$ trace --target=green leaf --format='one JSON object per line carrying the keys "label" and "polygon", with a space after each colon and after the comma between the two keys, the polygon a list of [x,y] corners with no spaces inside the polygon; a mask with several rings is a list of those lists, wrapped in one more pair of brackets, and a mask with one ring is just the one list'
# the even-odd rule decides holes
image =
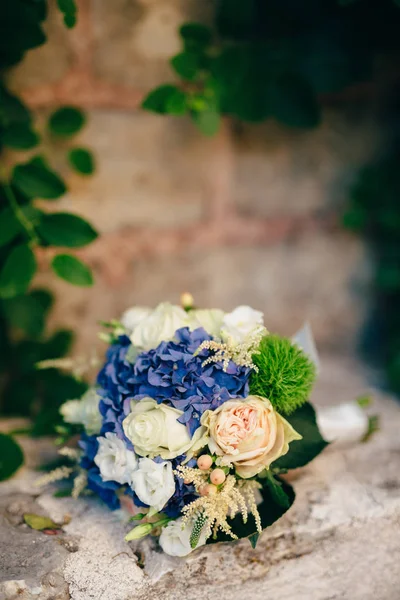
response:
{"label": "green leaf", "polygon": [[24,461],[23,451],[19,445],[11,436],[1,433],[0,434],[0,482],[9,478],[20,468]]}
{"label": "green leaf", "polygon": [[194,52],[185,51],[176,55],[170,60],[170,64],[178,75],[183,79],[189,81],[194,81],[197,75],[200,68],[200,63],[201,59],[200,55]]}
{"label": "green leaf", "polygon": [[[260,491],[262,498],[262,502],[258,505],[258,509],[261,519],[262,529],[265,529],[278,520],[288,509],[293,504],[295,497],[294,489],[286,482],[282,481],[282,492],[286,494],[287,498],[285,505],[281,502],[277,502],[275,493],[271,493],[271,489],[268,485],[264,486]],[[258,534],[254,517],[249,515],[247,523],[244,523],[241,514],[238,514],[232,519],[227,518],[233,532],[240,538],[249,538],[252,545],[258,540]],[[219,531],[215,539],[210,537],[207,544],[218,542],[225,542],[232,541],[231,537],[224,533]]]}
{"label": "green leaf", "polygon": [[178,89],[170,96],[167,102],[166,109],[166,113],[177,116],[184,115],[187,111],[187,107],[186,94],[182,91]]}
{"label": "green leaf", "polygon": [[271,82],[269,92],[269,104],[271,115],[284,124],[293,127],[305,128],[318,126],[320,119],[320,112],[316,96],[312,88],[305,79],[293,73],[287,73],[281,75]]}
{"label": "green leaf", "polygon": [[165,84],[151,91],[142,103],[142,108],[160,114],[164,114],[168,113],[168,103],[176,94],[180,92],[179,88],[177,86],[169,84]]}
{"label": "green leaf", "polygon": [[219,129],[221,120],[221,115],[215,110],[211,109],[207,109],[200,112],[191,112],[192,119],[200,131],[205,135],[210,137],[216,134]]}
{"label": "green leaf", "polygon": [[73,331],[68,330],[59,330],[52,336],[43,344],[42,355],[42,360],[46,360],[56,358],[64,357],[69,351],[71,347],[74,337]]}
{"label": "green leaf", "polygon": [[44,163],[40,157],[36,157],[29,162],[24,164],[18,165],[14,168],[12,179],[12,184],[21,192],[30,198],[56,199],[63,195],[66,191],[66,186],[60,177]]}
{"label": "green leaf", "polygon": [[25,523],[31,528],[35,530],[41,531],[47,529],[61,529],[60,525],[56,523],[50,518],[32,513],[25,513],[23,516]]}
{"label": "green leaf", "polygon": [[90,243],[97,238],[98,234],[88,222],[81,217],[68,213],[57,213],[49,214],[43,213],[40,223],[37,229],[41,237],[49,244],[53,246],[63,246],[71,248],[75,248],[82,247]]}
{"label": "green leaf", "polygon": [[36,337],[42,333],[45,325],[45,319],[47,311],[46,307],[44,307],[40,297],[33,290],[30,294],[17,296],[8,300],[4,300],[3,305],[5,315],[7,320],[12,327],[22,330],[29,336]]}
{"label": "green leaf", "polygon": [[300,440],[296,440],[290,443],[289,449],[288,453],[277,460],[272,466],[273,468],[292,469],[304,466],[316,457],[329,444],[323,438],[320,433],[316,421],[316,417],[314,407],[309,403],[305,403],[293,413],[285,418],[298,433],[304,437]]}
{"label": "green leaf", "polygon": [[68,155],[68,159],[70,164],[74,170],[83,175],[90,175],[94,172],[95,168],[95,163],[93,154],[88,150],[84,148],[74,148],[69,151]]}
{"label": "green leaf", "polygon": [[36,132],[35,133],[27,123],[13,123],[1,133],[0,142],[1,143],[10,148],[18,150],[27,150],[33,148],[39,143],[40,139]]}
{"label": "green leaf", "polygon": [[0,273],[0,298],[10,298],[24,293],[29,285],[36,271],[37,266],[35,257],[31,249],[26,245],[19,245],[12,249],[7,258]]}
{"label": "green leaf", "polygon": [[71,137],[80,131],[86,122],[85,114],[80,110],[71,106],[65,106],[55,111],[50,117],[48,124],[50,131],[55,135],[61,137]]}
{"label": "green leaf", "polygon": [[75,0],[57,0],[57,2],[59,9],[63,14],[64,20],[66,27],[71,28],[75,26],[76,22],[76,18],[77,8]]}
{"label": "green leaf", "polygon": [[248,538],[253,549],[255,549],[257,545],[258,540],[260,536],[260,534],[259,533],[255,533],[251,535],[250,534],[249,538]]}
{"label": "green leaf", "polygon": [[20,99],[13,95],[0,83],[0,122],[4,127],[8,127],[14,123],[24,123],[29,124],[31,120],[31,115],[26,106],[22,103]]}
{"label": "green leaf", "polygon": [[17,235],[23,231],[20,223],[11,208],[6,208],[0,212],[0,221],[1,225],[0,230],[0,246],[4,246],[13,240]]}
{"label": "green leaf", "polygon": [[355,207],[346,211],[343,216],[342,220],[344,227],[354,231],[358,231],[364,229],[367,223],[368,218],[367,217],[366,211],[360,208],[355,208]]}
{"label": "green leaf", "polygon": [[283,487],[282,482],[273,475],[270,470],[267,470],[267,475],[263,482],[269,489],[269,492],[276,503],[281,506],[287,510],[290,506],[290,500]]}
{"label": "green leaf", "polygon": [[210,45],[212,38],[212,32],[210,28],[200,23],[187,23],[182,25],[179,32],[182,39],[183,39],[186,49],[196,49],[203,50]]}
{"label": "green leaf", "polygon": [[53,270],[57,276],[74,285],[81,286],[89,286],[93,285],[93,278],[91,270],[81,261],[72,255],[64,254],[60,254],[54,258],[51,264]]}

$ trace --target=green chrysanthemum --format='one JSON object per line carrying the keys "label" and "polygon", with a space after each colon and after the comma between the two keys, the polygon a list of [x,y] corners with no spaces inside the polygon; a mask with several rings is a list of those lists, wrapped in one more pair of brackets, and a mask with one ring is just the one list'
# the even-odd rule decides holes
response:
{"label": "green chrysanthemum", "polygon": [[259,353],[253,356],[254,363],[258,368],[258,372],[253,372],[250,379],[250,393],[268,398],[278,412],[284,414],[290,414],[308,400],[316,375],[315,364],[309,359],[305,353],[287,339],[276,335],[268,335],[262,339],[259,349]]}

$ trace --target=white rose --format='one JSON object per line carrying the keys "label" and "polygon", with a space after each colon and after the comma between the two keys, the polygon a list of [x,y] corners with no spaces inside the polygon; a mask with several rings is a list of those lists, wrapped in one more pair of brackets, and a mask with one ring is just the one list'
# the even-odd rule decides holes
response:
{"label": "white rose", "polygon": [[90,388],[82,397],[81,399],[71,400],[64,403],[60,408],[60,412],[63,418],[66,423],[83,425],[88,435],[94,435],[99,433],[102,425],[102,419],[99,410],[99,405],[100,397],[94,388]]}
{"label": "white rose", "polygon": [[244,341],[248,335],[257,330],[264,329],[263,320],[263,313],[259,311],[255,310],[248,306],[239,306],[230,313],[225,314],[222,325],[222,337],[225,339],[230,338],[235,342],[240,343]]}
{"label": "white rose", "polygon": [[129,309],[124,312],[121,318],[121,322],[124,327],[127,331],[129,336],[131,334],[140,322],[151,314],[152,311],[153,310],[147,307],[136,306]]}
{"label": "white rose", "polygon": [[221,310],[217,309],[197,309],[189,311],[190,324],[189,324],[191,331],[201,326],[210,335],[217,339],[221,337],[221,329],[225,313]]}
{"label": "white rose", "polygon": [[122,424],[125,434],[134,446],[137,454],[151,457],[160,456],[165,459],[171,459],[185,453],[190,449],[193,450],[198,444],[202,434],[206,430],[200,426],[191,439],[186,426],[177,421],[183,412],[167,405],[158,403],[153,399],[148,397],[136,402],[131,403],[132,411],[124,420]]}
{"label": "white rose", "polygon": [[137,467],[138,462],[135,453],[127,448],[125,443],[117,437],[116,433],[107,432],[104,437],[97,437],[99,445],[98,451],[94,459],[94,461],[99,468],[103,481],[115,481],[121,484],[131,484],[132,480],[132,476]]}
{"label": "white rose", "polygon": [[172,340],[176,331],[181,328],[189,325],[189,319],[188,314],[180,307],[166,303],[162,303],[153,311],[139,322],[135,328],[130,338],[132,343],[136,346],[146,350],[154,349],[163,341],[168,341]]}
{"label": "white rose", "polygon": [[[171,556],[183,557],[189,554],[194,550],[190,544],[190,539],[193,528],[193,523],[183,523],[182,518],[169,522],[162,530],[159,540],[160,545],[165,553]],[[197,548],[205,544],[206,540],[205,534],[203,529],[199,541],[196,547]]]}
{"label": "white rose", "polygon": [[139,499],[151,507],[155,513],[161,511],[167,502],[173,495],[175,491],[175,482],[172,467],[172,463],[168,461],[157,463],[148,458],[140,458],[138,469],[132,474],[132,487]]}

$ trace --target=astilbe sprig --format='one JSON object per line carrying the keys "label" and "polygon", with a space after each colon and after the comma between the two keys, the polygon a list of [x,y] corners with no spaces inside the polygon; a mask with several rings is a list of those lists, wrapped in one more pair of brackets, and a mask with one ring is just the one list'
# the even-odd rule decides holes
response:
{"label": "astilbe sprig", "polygon": [[203,363],[203,367],[213,363],[217,363],[222,362],[224,371],[228,370],[230,360],[240,366],[247,367],[252,369],[257,372],[258,368],[253,359],[254,355],[258,354],[258,349],[261,341],[266,332],[265,328],[260,326],[248,335],[244,341],[238,344],[230,335],[226,340],[221,341],[213,340],[206,340],[200,345],[195,354],[199,353],[203,350],[209,350],[213,352]]}
{"label": "astilbe sprig", "polygon": [[314,364],[305,353],[288,339],[275,335],[268,335],[261,340],[258,353],[253,355],[253,360],[257,368],[250,376],[250,393],[268,398],[278,413],[290,414],[307,401],[316,377],[316,369]]}
{"label": "astilbe sprig", "polygon": [[[257,531],[262,533],[261,519],[257,507],[254,490],[261,489],[261,484],[254,480],[237,480],[234,475],[228,475],[225,481],[218,489],[215,494],[201,496],[186,506],[182,510],[184,522],[195,522],[191,539],[191,547],[195,548],[203,530],[207,540],[212,534],[215,538],[219,529],[234,540],[239,538],[232,530],[227,518],[233,518],[237,513],[241,513],[244,523],[247,523],[249,510],[254,515]],[[181,465],[176,468],[175,474],[187,482],[193,483],[197,492],[201,494],[201,489],[208,481],[209,473]]]}

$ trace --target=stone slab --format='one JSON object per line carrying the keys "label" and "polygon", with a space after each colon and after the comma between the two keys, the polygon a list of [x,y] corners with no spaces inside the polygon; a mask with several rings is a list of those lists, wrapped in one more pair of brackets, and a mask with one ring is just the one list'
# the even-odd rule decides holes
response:
{"label": "stone slab", "polygon": [[[249,597],[253,600],[397,600],[400,583],[399,561],[400,557],[400,405],[390,398],[374,391],[376,399],[372,411],[381,415],[381,430],[366,443],[343,448],[332,445],[308,467],[290,475],[298,497],[289,513],[263,534],[255,551],[246,541],[202,548],[187,559],[171,559],[163,556],[152,542],[126,545],[122,540],[126,527],[120,513],[112,513],[94,500],[55,499],[50,493],[35,492],[32,484],[36,474],[30,469],[23,470],[13,479],[0,485],[0,503],[3,519],[0,529],[0,546],[3,550],[0,562],[0,598],[6,600],[48,600],[52,599],[91,600],[232,600]],[[318,404],[346,401],[371,390],[378,375],[363,370],[354,362],[324,357],[322,363],[321,377],[314,394],[314,402]],[[18,510],[25,510],[30,502],[59,522],[69,513],[71,520],[61,535],[49,537],[29,530],[18,519]],[[25,559],[34,545],[36,556]]]}

